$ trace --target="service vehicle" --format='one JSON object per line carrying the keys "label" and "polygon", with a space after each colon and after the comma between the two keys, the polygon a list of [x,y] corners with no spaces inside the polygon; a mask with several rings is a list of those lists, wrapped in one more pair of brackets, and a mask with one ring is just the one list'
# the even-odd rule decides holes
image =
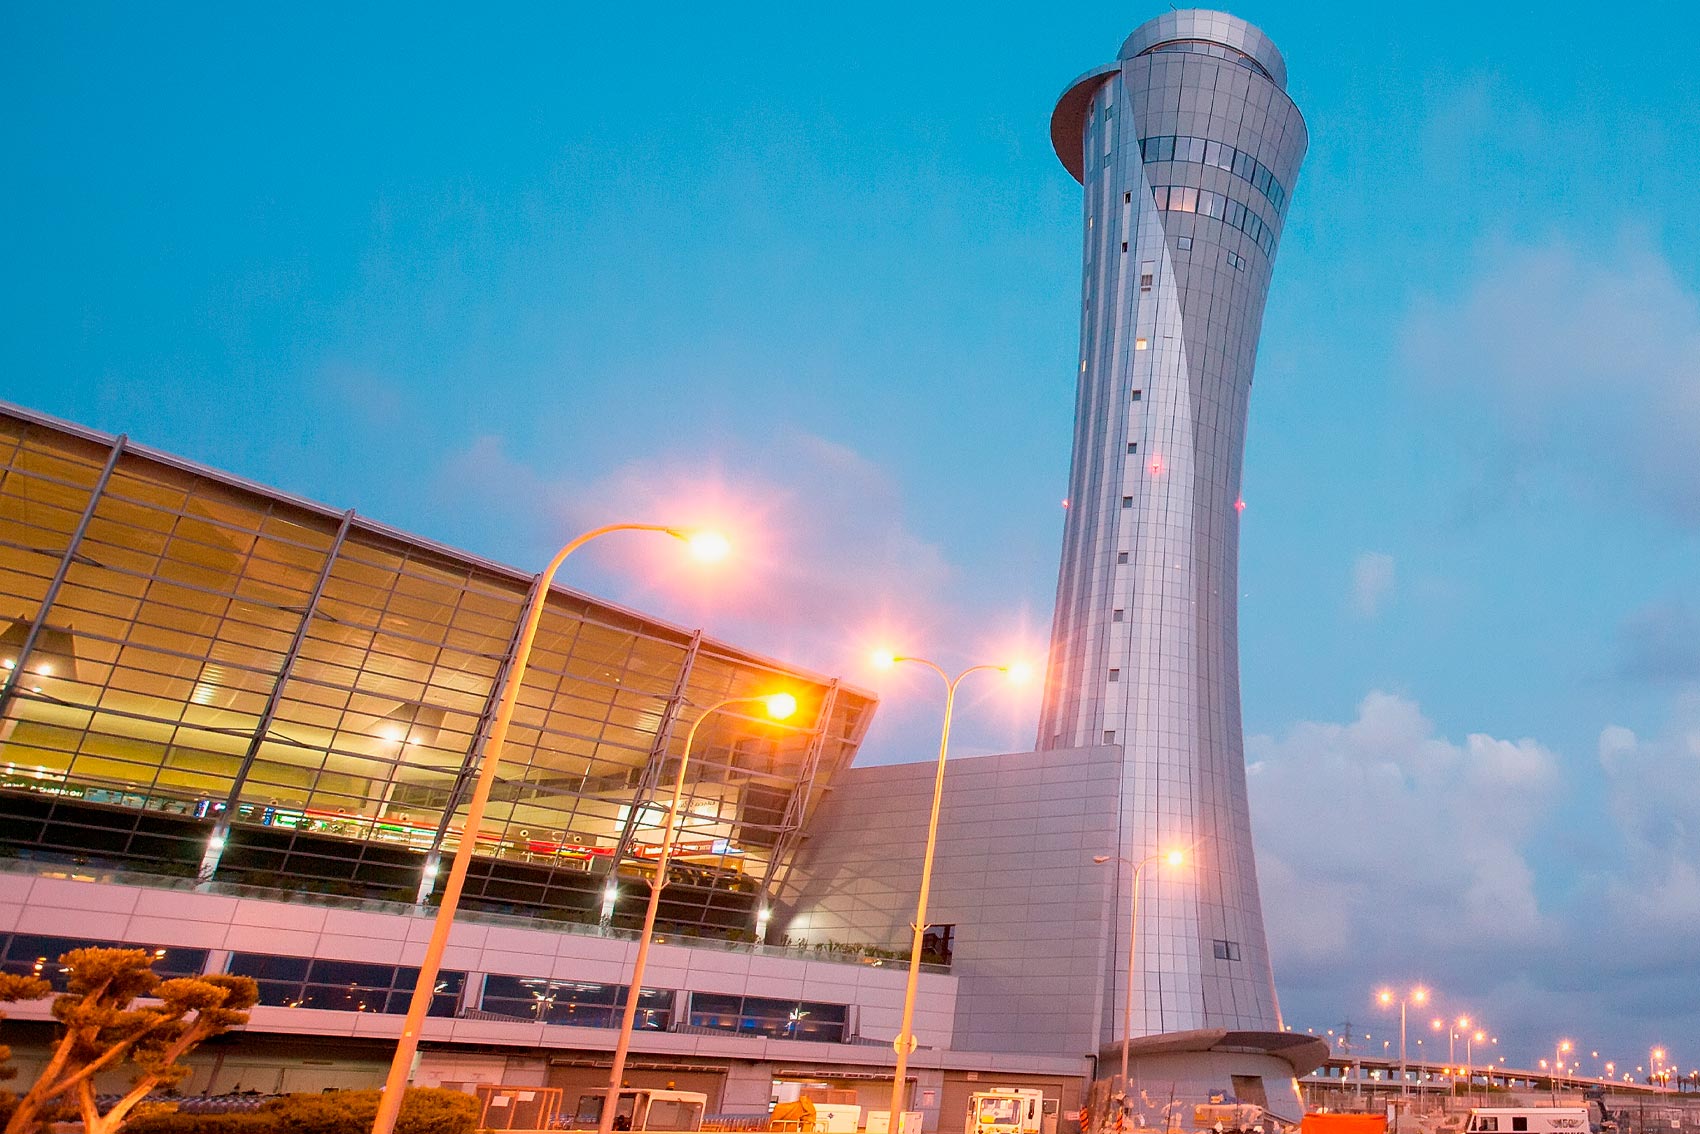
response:
{"label": "service vehicle", "polygon": [[1590,1134],[1591,1126],[1588,1108],[1583,1106],[1567,1107],[1498,1107],[1472,1108],[1465,1129],[1465,1134]]}
{"label": "service vehicle", "polygon": [[[707,1099],[706,1094],[698,1092],[642,1088],[622,1088],[616,1100],[613,1129],[617,1131],[647,1131],[692,1132],[701,1130]],[[609,1088],[599,1088],[581,1092],[577,1105],[566,1125],[569,1130],[593,1130],[598,1128]]]}
{"label": "service vehicle", "polygon": [[1045,1110],[1043,1090],[1035,1088],[1011,1088],[1003,1087],[974,1092],[970,1095],[965,1134],[1041,1134]]}

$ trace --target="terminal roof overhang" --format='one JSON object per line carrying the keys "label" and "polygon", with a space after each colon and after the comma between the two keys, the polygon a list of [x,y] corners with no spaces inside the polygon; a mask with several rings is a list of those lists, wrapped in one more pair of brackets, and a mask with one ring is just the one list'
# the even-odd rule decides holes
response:
{"label": "terminal roof overhang", "polygon": [[[122,440],[126,452],[239,491],[257,495],[326,519],[333,524],[341,520],[343,512],[330,506],[156,449],[134,443],[126,437],[108,434],[0,399],[0,415],[46,427],[110,448]],[[536,575],[403,530],[355,513],[352,521],[361,529],[509,579],[524,587]],[[688,643],[694,632],[609,601],[556,583],[551,586],[551,592],[659,632],[660,636]],[[751,652],[704,635],[704,642],[716,657],[786,673],[822,685],[832,685],[834,678],[805,670],[786,662]],[[838,681],[838,688],[875,706],[879,699],[876,693]]]}

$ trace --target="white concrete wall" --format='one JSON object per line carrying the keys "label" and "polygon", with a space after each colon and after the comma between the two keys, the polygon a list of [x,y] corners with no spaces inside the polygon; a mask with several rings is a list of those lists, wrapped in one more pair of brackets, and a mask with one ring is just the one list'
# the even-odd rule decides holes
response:
{"label": "white concrete wall", "polygon": [[[956,925],[953,972],[959,982],[955,1036],[941,1040],[969,1050],[1077,1056],[1097,1049],[1108,943],[1116,937],[1109,919],[1114,885],[1125,869],[1091,862],[1095,854],[1117,854],[1117,808],[1121,770],[1121,749],[1113,746],[954,759],[947,766],[928,922]],[[796,861],[785,933],[813,941],[850,940],[905,947],[918,889],[935,766],[934,762],[851,769],[834,784]],[[916,1034],[923,1044],[942,1042],[917,1019]],[[863,1035],[880,1035],[879,1026],[864,1019]]]}
{"label": "white concrete wall", "polygon": [[[0,931],[215,950],[267,953],[397,965],[419,964],[430,932],[431,918],[61,878],[0,872]],[[785,997],[854,1005],[864,1034],[892,1037],[899,1028],[905,974],[901,968],[658,943],[651,951],[645,986],[727,994]],[[627,981],[637,946],[633,940],[462,922],[454,927],[443,963],[449,969],[618,984]],[[428,1041],[612,1050],[615,1030],[494,1021],[430,1019],[422,1035]],[[638,1035],[634,1050],[741,1057],[801,1060],[883,1049],[726,1035],[703,1036],[645,1032]],[[401,1016],[260,1006],[252,1012],[248,1030],[308,1035],[384,1037],[399,1036]],[[952,1043],[957,982],[953,976],[924,974],[919,985],[916,1020],[929,1042],[947,1047]],[[14,1006],[16,1019],[47,1018],[46,1001]]]}

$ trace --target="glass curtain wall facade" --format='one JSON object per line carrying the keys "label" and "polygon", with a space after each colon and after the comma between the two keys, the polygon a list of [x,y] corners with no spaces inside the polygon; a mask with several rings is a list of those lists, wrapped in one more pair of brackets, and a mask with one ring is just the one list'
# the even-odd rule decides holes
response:
{"label": "glass curtain wall facade", "polygon": [[[438,858],[458,847],[477,753],[534,579],[483,560],[112,439],[0,404],[0,853],[231,882],[411,901],[429,893]],[[479,841],[465,906],[566,920],[636,924],[648,888],[607,883],[649,874],[685,730],[699,708],[721,698],[788,690],[800,701],[793,727],[723,711],[701,727],[690,767],[680,858],[661,915],[675,931],[735,936],[751,932],[764,895],[783,880],[793,843],[823,785],[851,759],[872,715],[873,698],[834,681],[786,669],[689,632],[559,589],[550,594]]]}
{"label": "glass curtain wall facade", "polygon": [[1249,23],[1219,12],[1184,10],[1165,13],[1134,30],[1114,63],[1079,78],[1061,98],[1051,121],[1055,151],[1084,189],[1082,319],[1073,461],[1046,692],[1037,745],[1041,750],[1118,744],[1124,752],[1119,809],[1121,852],[1134,862],[1170,848],[1191,848],[1184,868],[1147,868],[1138,911],[1137,956],[1129,973],[1127,938],[1133,885],[1124,868],[1109,962],[1104,1035],[1121,1036],[1123,991],[1132,983],[1134,1036],[1216,1028],[1277,1031],[1279,1020],[1253,861],[1241,727],[1237,646],[1237,558],[1245,427],[1260,326],[1287,204],[1307,146],[1306,125],[1285,88],[1286,64],[1270,40]]}

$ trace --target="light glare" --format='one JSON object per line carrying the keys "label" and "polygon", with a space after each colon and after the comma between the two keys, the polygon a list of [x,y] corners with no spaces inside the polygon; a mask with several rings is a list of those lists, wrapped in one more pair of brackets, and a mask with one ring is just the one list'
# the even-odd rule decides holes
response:
{"label": "light glare", "polygon": [[786,720],[796,712],[797,704],[796,698],[788,693],[778,693],[763,698],[769,716],[776,720]]}
{"label": "light glare", "polygon": [[709,563],[718,562],[726,558],[730,551],[730,543],[723,534],[712,530],[701,530],[692,532],[685,538],[693,557],[702,562]]}

